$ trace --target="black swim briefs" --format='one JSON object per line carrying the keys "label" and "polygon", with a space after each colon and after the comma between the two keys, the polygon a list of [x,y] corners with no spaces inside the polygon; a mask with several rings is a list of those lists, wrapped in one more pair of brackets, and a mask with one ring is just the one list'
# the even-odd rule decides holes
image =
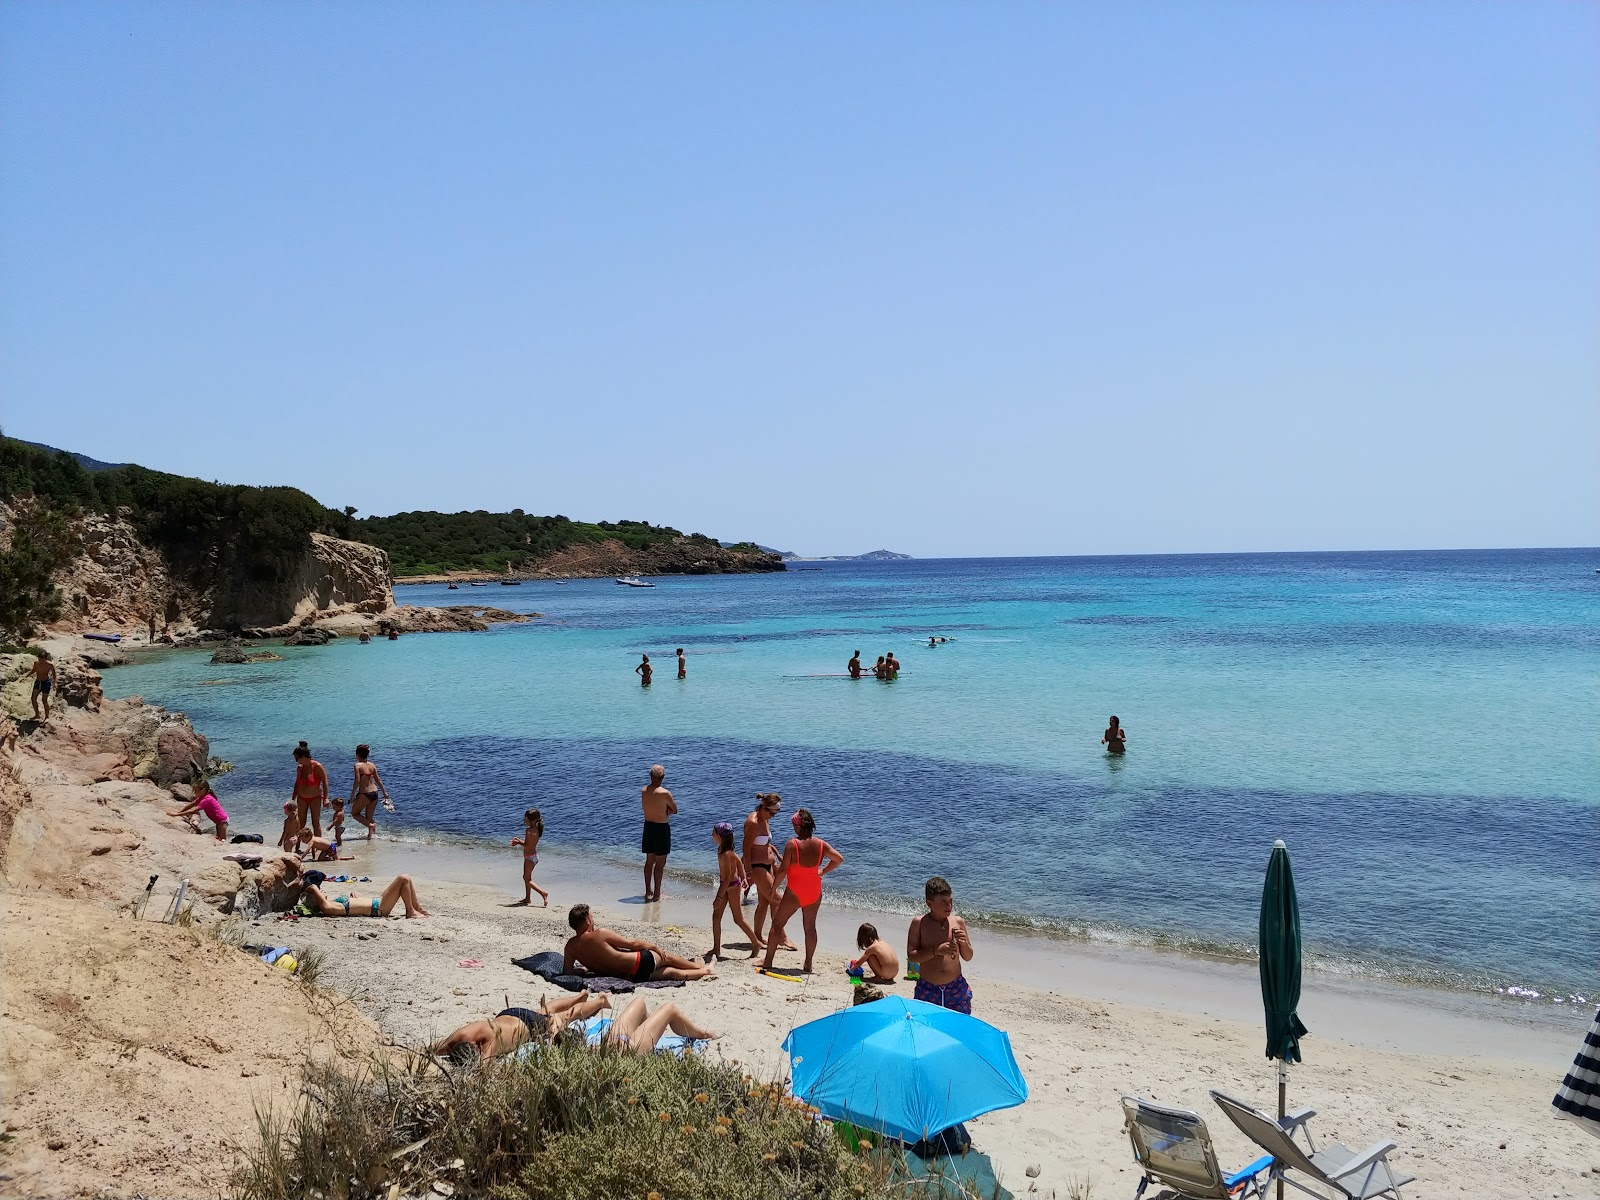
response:
{"label": "black swim briefs", "polygon": [[645,821],[641,846],[642,852],[648,855],[669,855],[671,850],[671,828],[668,823]]}
{"label": "black swim briefs", "polygon": [[639,960],[638,966],[632,978],[633,982],[638,983],[649,982],[656,968],[656,961],[653,952],[649,950],[641,950],[637,952]]}
{"label": "black swim briefs", "polygon": [[522,1007],[511,1007],[501,1011],[497,1016],[514,1016],[523,1023],[531,1037],[537,1037],[542,1036],[547,1024],[547,1019],[544,1014]]}
{"label": "black swim briefs", "polygon": [[52,686],[52,681],[47,678],[42,679],[35,679],[33,686],[33,693],[47,695],[51,692]]}

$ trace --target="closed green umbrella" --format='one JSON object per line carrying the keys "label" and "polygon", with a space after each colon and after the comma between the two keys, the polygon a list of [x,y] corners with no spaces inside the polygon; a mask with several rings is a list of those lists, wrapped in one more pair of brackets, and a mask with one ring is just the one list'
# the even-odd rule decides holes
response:
{"label": "closed green umbrella", "polygon": [[[1289,856],[1283,840],[1274,843],[1263,888],[1259,924],[1259,970],[1266,1022],[1266,1056],[1278,1060],[1278,1115],[1281,1120],[1286,1114],[1287,1062],[1301,1062],[1299,1039],[1308,1032],[1296,1013],[1300,997],[1302,969],[1302,945],[1298,905]],[[1282,1198],[1282,1181],[1277,1194]]]}

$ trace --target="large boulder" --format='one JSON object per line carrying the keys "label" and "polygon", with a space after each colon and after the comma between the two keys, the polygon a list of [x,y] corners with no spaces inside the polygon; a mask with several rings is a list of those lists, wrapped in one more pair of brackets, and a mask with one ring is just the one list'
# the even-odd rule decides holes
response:
{"label": "large boulder", "polygon": [[182,713],[171,713],[157,707],[136,704],[128,706],[115,731],[126,743],[134,779],[147,779],[162,786],[193,781],[196,765],[203,769],[210,757],[208,739],[194,730]]}
{"label": "large boulder", "polygon": [[210,659],[210,663],[226,665],[247,663],[250,659],[241,642],[231,638],[227,643],[215,650]]}
{"label": "large boulder", "polygon": [[219,861],[207,867],[197,875],[190,879],[190,892],[220,912],[228,913],[233,911],[236,897],[244,881],[245,873],[237,863],[226,861]]}
{"label": "large boulder", "polygon": [[337,637],[336,633],[325,629],[309,627],[299,629],[284,640],[283,645],[288,646],[317,646],[326,645]]}
{"label": "large boulder", "polygon": [[233,901],[232,912],[250,919],[269,913],[287,911],[298,902],[304,886],[300,875],[301,867],[299,860],[291,856],[279,856],[256,870],[244,874]]}

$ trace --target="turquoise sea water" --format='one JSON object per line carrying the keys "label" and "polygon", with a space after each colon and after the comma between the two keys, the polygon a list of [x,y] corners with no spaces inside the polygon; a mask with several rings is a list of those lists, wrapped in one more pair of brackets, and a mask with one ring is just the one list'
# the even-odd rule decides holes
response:
{"label": "turquoise sea water", "polygon": [[[680,803],[674,868],[711,872],[710,824],[743,817],[756,790],[809,806],[848,862],[828,883],[872,905],[914,908],[928,873],[946,874],[968,914],[1068,935],[1230,954],[1253,943],[1261,874],[1274,837],[1291,846],[1308,943],[1321,967],[1476,990],[1531,988],[1547,999],[1594,994],[1600,956],[1597,649],[1600,645],[1600,551],[1545,550],[828,563],[775,576],[668,578],[646,591],[597,580],[482,588],[404,587],[403,603],[480,602],[545,613],[541,620],[486,632],[282,651],[284,663],[214,668],[202,652],[173,652],[106,673],[106,689],[183,709],[239,769],[218,782],[237,829],[275,830],[294,773],[288,750],[305,737],[343,790],[355,742],[368,741],[403,811],[391,834],[506,840],[530,804],[544,810],[548,844],[627,858],[637,850],[639,787],[650,762],[663,762]],[[896,683],[829,678],[858,647],[867,663],[891,648],[904,665]],[[1098,740],[1111,712],[1129,729],[1128,756],[1109,759]],[[648,691],[632,673],[641,650],[659,667]],[[689,679],[674,679],[675,646],[689,650]],[[956,639],[928,650],[930,632]]]}

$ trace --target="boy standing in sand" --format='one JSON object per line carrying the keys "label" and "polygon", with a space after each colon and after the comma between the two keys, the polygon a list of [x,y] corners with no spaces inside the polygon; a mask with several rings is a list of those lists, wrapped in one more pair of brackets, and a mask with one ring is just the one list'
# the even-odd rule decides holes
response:
{"label": "boy standing in sand", "polygon": [[650,782],[641,791],[644,824],[641,847],[644,854],[645,902],[659,901],[666,860],[671,851],[671,837],[670,816],[678,812],[678,807],[671,792],[664,787],[664,766],[657,764],[650,767]]}
{"label": "boy standing in sand", "polygon": [[965,920],[953,914],[953,891],[944,877],[930,877],[925,886],[925,901],[929,912],[912,920],[908,930],[907,961],[920,968],[920,977],[914,989],[914,999],[970,1015],[972,1010],[972,992],[962,972],[962,962],[972,960],[973,953]]}

